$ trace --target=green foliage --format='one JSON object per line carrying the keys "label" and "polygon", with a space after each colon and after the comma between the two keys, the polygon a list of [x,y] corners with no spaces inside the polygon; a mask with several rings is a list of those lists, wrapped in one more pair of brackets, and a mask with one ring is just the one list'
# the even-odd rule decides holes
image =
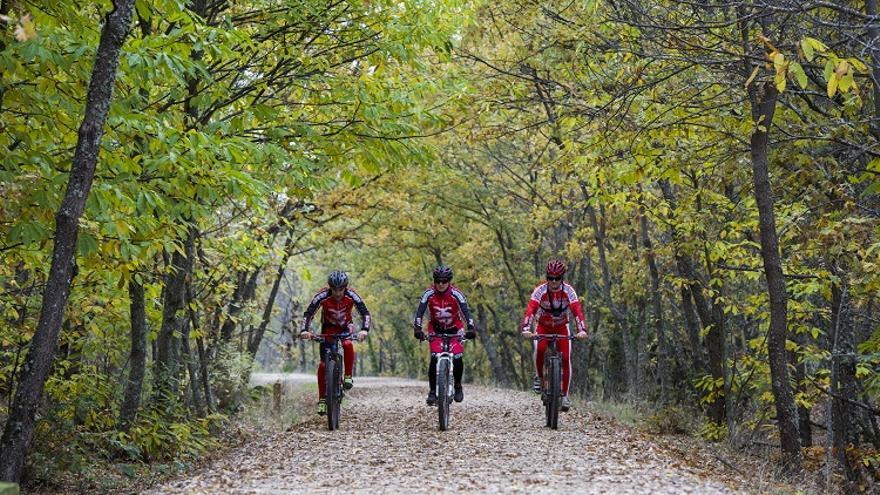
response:
{"label": "green foliage", "polygon": [[211,378],[218,401],[219,407],[223,410],[234,410],[246,401],[250,394],[246,378],[250,375],[251,369],[253,364],[252,359],[249,355],[241,353],[233,343],[228,343],[218,349],[217,356],[212,362],[210,373]]}
{"label": "green foliage", "polygon": [[703,394],[700,400],[701,404],[709,404],[713,403],[717,400],[723,400],[725,383],[723,377],[714,378],[712,375],[704,375],[696,380],[694,384],[695,388]]}
{"label": "green foliage", "polygon": [[167,460],[194,460],[217,445],[217,440],[213,436],[215,426],[221,425],[225,418],[222,414],[209,415],[205,419],[192,420],[186,410],[181,408],[176,418],[169,418],[167,411],[150,411],[143,415],[137,424],[133,425],[128,433],[114,432],[108,442],[130,458],[148,461]]}
{"label": "green foliage", "polygon": [[679,435],[689,433],[692,429],[692,415],[679,406],[667,406],[662,408],[645,418],[645,426],[649,432],[664,435]]}
{"label": "green foliage", "polygon": [[[172,312],[188,321],[193,356],[196,340],[208,350],[210,386],[221,410],[234,410],[247,400],[247,380],[253,358],[234,341],[222,342],[217,331],[226,320],[236,322],[236,336],[260,323],[265,288],[247,296],[238,314],[226,314],[241,275],[261,271],[285,254],[278,239],[294,231],[298,242],[287,249],[309,251],[316,242],[301,233],[324,221],[313,202],[333,191],[409,165],[426,165],[435,155],[433,144],[417,142],[413,137],[438,132],[449,123],[426,100],[447,95],[449,79],[429,79],[425,56],[450,60],[456,34],[472,9],[462,2],[329,2],[321,0],[218,5],[211,15],[194,11],[199,5],[173,0],[138,0],[136,19],[123,51],[95,180],[79,228],[77,265],[55,365],[46,389],[51,411],[41,424],[35,466],[84,473],[90,455],[170,462],[194,458],[213,444],[211,428],[219,418],[192,419],[189,370],[185,370],[174,394],[153,390],[151,369],[164,316],[165,277],[174,271],[170,263],[174,253],[183,254],[188,231],[197,230],[197,259],[186,281],[195,299]],[[13,388],[36,325],[51,254],[55,215],[67,181],[101,21],[109,2],[94,10],[63,2],[13,5],[12,26],[20,19],[25,34],[0,33],[0,195],[0,318],[0,393],[4,398]],[[150,352],[141,412],[126,434],[116,431],[124,383],[129,371],[129,284],[133,279],[144,286]]]}
{"label": "green foliage", "polygon": [[[129,282],[143,283],[151,348],[163,324],[165,282],[190,230],[196,231],[195,258],[186,279],[193,298],[171,312],[189,324],[174,337],[203,345],[209,365],[209,384],[222,411],[235,411],[250,400],[245,380],[254,363],[244,348],[260,325],[266,297],[281,260],[291,259],[267,336],[273,339],[302,309],[329,269],[346,269],[372,311],[376,327],[366,351],[369,372],[415,376],[425,373],[426,353],[410,336],[411,315],[437,261],[451,265],[487,337],[468,349],[466,377],[528,386],[531,346],[514,335],[527,300],[549,257],[563,257],[586,310],[594,346],[576,355],[575,387],[616,397],[625,392],[656,397],[663,330],[682,406],[705,407],[724,399],[735,424],[764,428],[773,399],[767,349],[769,311],[749,145],[756,128],[770,132],[770,177],[788,299],[789,350],[806,375],[797,384],[796,401],[807,409],[825,404],[834,334],[834,291],[842,291],[856,340],[858,399],[874,403],[880,398],[880,329],[876,324],[876,295],[880,290],[878,176],[871,67],[857,42],[868,35],[829,27],[852,12],[826,4],[742,29],[722,7],[683,13],[675,2],[662,2],[642,13],[602,2],[519,4],[456,1],[324,1],[225,3],[209,16],[178,0],[138,0],[136,24],[124,48],[96,177],[80,226],[77,266],[55,366],[46,390],[50,410],[40,428],[35,465],[81,470],[87,449],[112,457],[169,461],[193,457],[209,446],[212,420],[189,420],[191,371],[184,370],[177,391],[168,397],[152,389],[152,351],[139,419],[126,434],[115,432],[129,353]],[[0,319],[0,393],[10,394],[35,328],[51,254],[55,215],[67,181],[102,12],[54,1],[13,6],[23,34],[0,32],[0,151]],[[751,103],[759,88],[780,92],[772,124],[753,121]],[[685,422],[678,404],[651,418],[656,431],[677,431]],[[706,302],[694,332],[683,312],[682,291],[691,303]],[[709,425],[701,433],[714,441],[727,437],[727,426]],[[721,331],[725,352],[711,356],[706,346]],[[660,276],[656,294],[645,259],[654,258]],[[647,226],[650,249],[639,238],[642,218]],[[657,316],[650,305],[655,294],[662,304]],[[225,323],[234,324],[230,337],[219,334]]]}
{"label": "green foliage", "polygon": [[720,442],[726,440],[729,434],[728,427],[726,424],[717,424],[711,421],[708,421],[704,423],[700,432],[700,436],[705,439],[714,442]]}

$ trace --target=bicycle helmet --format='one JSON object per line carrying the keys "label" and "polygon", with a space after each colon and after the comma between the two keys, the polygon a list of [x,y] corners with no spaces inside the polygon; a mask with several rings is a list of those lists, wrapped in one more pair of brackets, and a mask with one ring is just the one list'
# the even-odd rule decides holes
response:
{"label": "bicycle helmet", "polygon": [[562,277],[566,272],[566,266],[562,261],[553,259],[549,261],[546,268],[546,273],[548,277]]}
{"label": "bicycle helmet", "polygon": [[433,271],[433,278],[434,282],[450,282],[453,277],[453,273],[452,269],[444,265],[438,265]]}
{"label": "bicycle helmet", "polygon": [[334,288],[343,288],[348,286],[348,277],[346,273],[341,271],[334,271],[329,274],[327,282],[329,287]]}

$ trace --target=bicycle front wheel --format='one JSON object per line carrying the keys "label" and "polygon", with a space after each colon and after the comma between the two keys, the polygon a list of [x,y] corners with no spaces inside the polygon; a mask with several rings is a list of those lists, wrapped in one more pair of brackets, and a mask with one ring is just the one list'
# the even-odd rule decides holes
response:
{"label": "bicycle front wheel", "polygon": [[328,429],[332,431],[338,428],[340,408],[339,407],[340,399],[337,394],[337,385],[338,369],[336,360],[330,357],[325,363],[325,387],[327,406]]}
{"label": "bicycle front wheel", "polygon": [[545,407],[546,411],[547,426],[554,430],[558,428],[558,419],[561,396],[561,361],[557,358],[551,358],[549,369],[550,374],[549,387],[549,392]]}
{"label": "bicycle front wheel", "polygon": [[439,427],[441,431],[446,431],[449,426],[449,415],[450,399],[449,395],[450,385],[449,379],[450,375],[450,364],[448,359],[443,359],[438,363],[437,374],[437,398]]}

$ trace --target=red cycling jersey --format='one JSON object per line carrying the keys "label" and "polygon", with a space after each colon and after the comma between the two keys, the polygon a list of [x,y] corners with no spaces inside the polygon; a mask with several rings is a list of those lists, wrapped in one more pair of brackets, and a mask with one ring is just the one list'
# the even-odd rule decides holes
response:
{"label": "red cycling jersey", "polygon": [[369,331],[371,319],[370,314],[365,304],[358,294],[351,288],[346,288],[342,298],[338,301],[331,296],[329,287],[323,287],[313,298],[305,312],[301,329],[302,332],[308,331],[312,318],[320,305],[322,312],[322,331],[329,333],[341,333],[347,331],[352,323],[352,309],[356,307],[362,318],[362,329]]}
{"label": "red cycling jersey", "polygon": [[464,326],[463,313],[469,328],[473,328],[474,325],[465,296],[457,287],[450,285],[448,289],[443,292],[437,291],[433,286],[427,289],[422,296],[414,318],[414,326],[422,327],[422,318],[426,310],[430,310],[429,331],[438,332],[453,330],[461,330]]}
{"label": "red cycling jersey", "polygon": [[569,311],[574,317],[576,326],[578,331],[586,331],[586,325],[580,302],[574,288],[563,281],[559,290],[555,291],[549,290],[548,284],[545,282],[540,284],[534,289],[526,309],[522,325],[522,331],[529,331],[533,322],[537,318],[538,333],[568,333]]}
{"label": "red cycling jersey", "polygon": [[[468,329],[474,329],[474,324],[466,298],[458,288],[450,284],[449,288],[442,292],[437,291],[433,286],[427,289],[420,299],[419,305],[415,314],[413,324],[415,328],[421,329],[423,324],[422,319],[426,310],[429,310],[429,333],[458,333],[467,324]],[[441,341],[435,340],[430,343],[431,353],[438,353],[441,349]],[[452,352],[457,355],[463,352],[461,342],[455,341],[452,347]]]}

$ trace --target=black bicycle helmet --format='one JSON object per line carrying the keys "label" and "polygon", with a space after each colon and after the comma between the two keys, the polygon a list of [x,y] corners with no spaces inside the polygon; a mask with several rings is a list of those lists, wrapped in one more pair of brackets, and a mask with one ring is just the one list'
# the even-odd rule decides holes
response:
{"label": "black bicycle helmet", "polygon": [[341,271],[334,271],[329,274],[327,282],[329,287],[334,288],[343,288],[348,286],[348,277],[346,273]]}
{"label": "black bicycle helmet", "polygon": [[450,282],[453,277],[453,273],[452,269],[447,266],[443,265],[438,265],[433,271],[433,278],[434,282]]}

